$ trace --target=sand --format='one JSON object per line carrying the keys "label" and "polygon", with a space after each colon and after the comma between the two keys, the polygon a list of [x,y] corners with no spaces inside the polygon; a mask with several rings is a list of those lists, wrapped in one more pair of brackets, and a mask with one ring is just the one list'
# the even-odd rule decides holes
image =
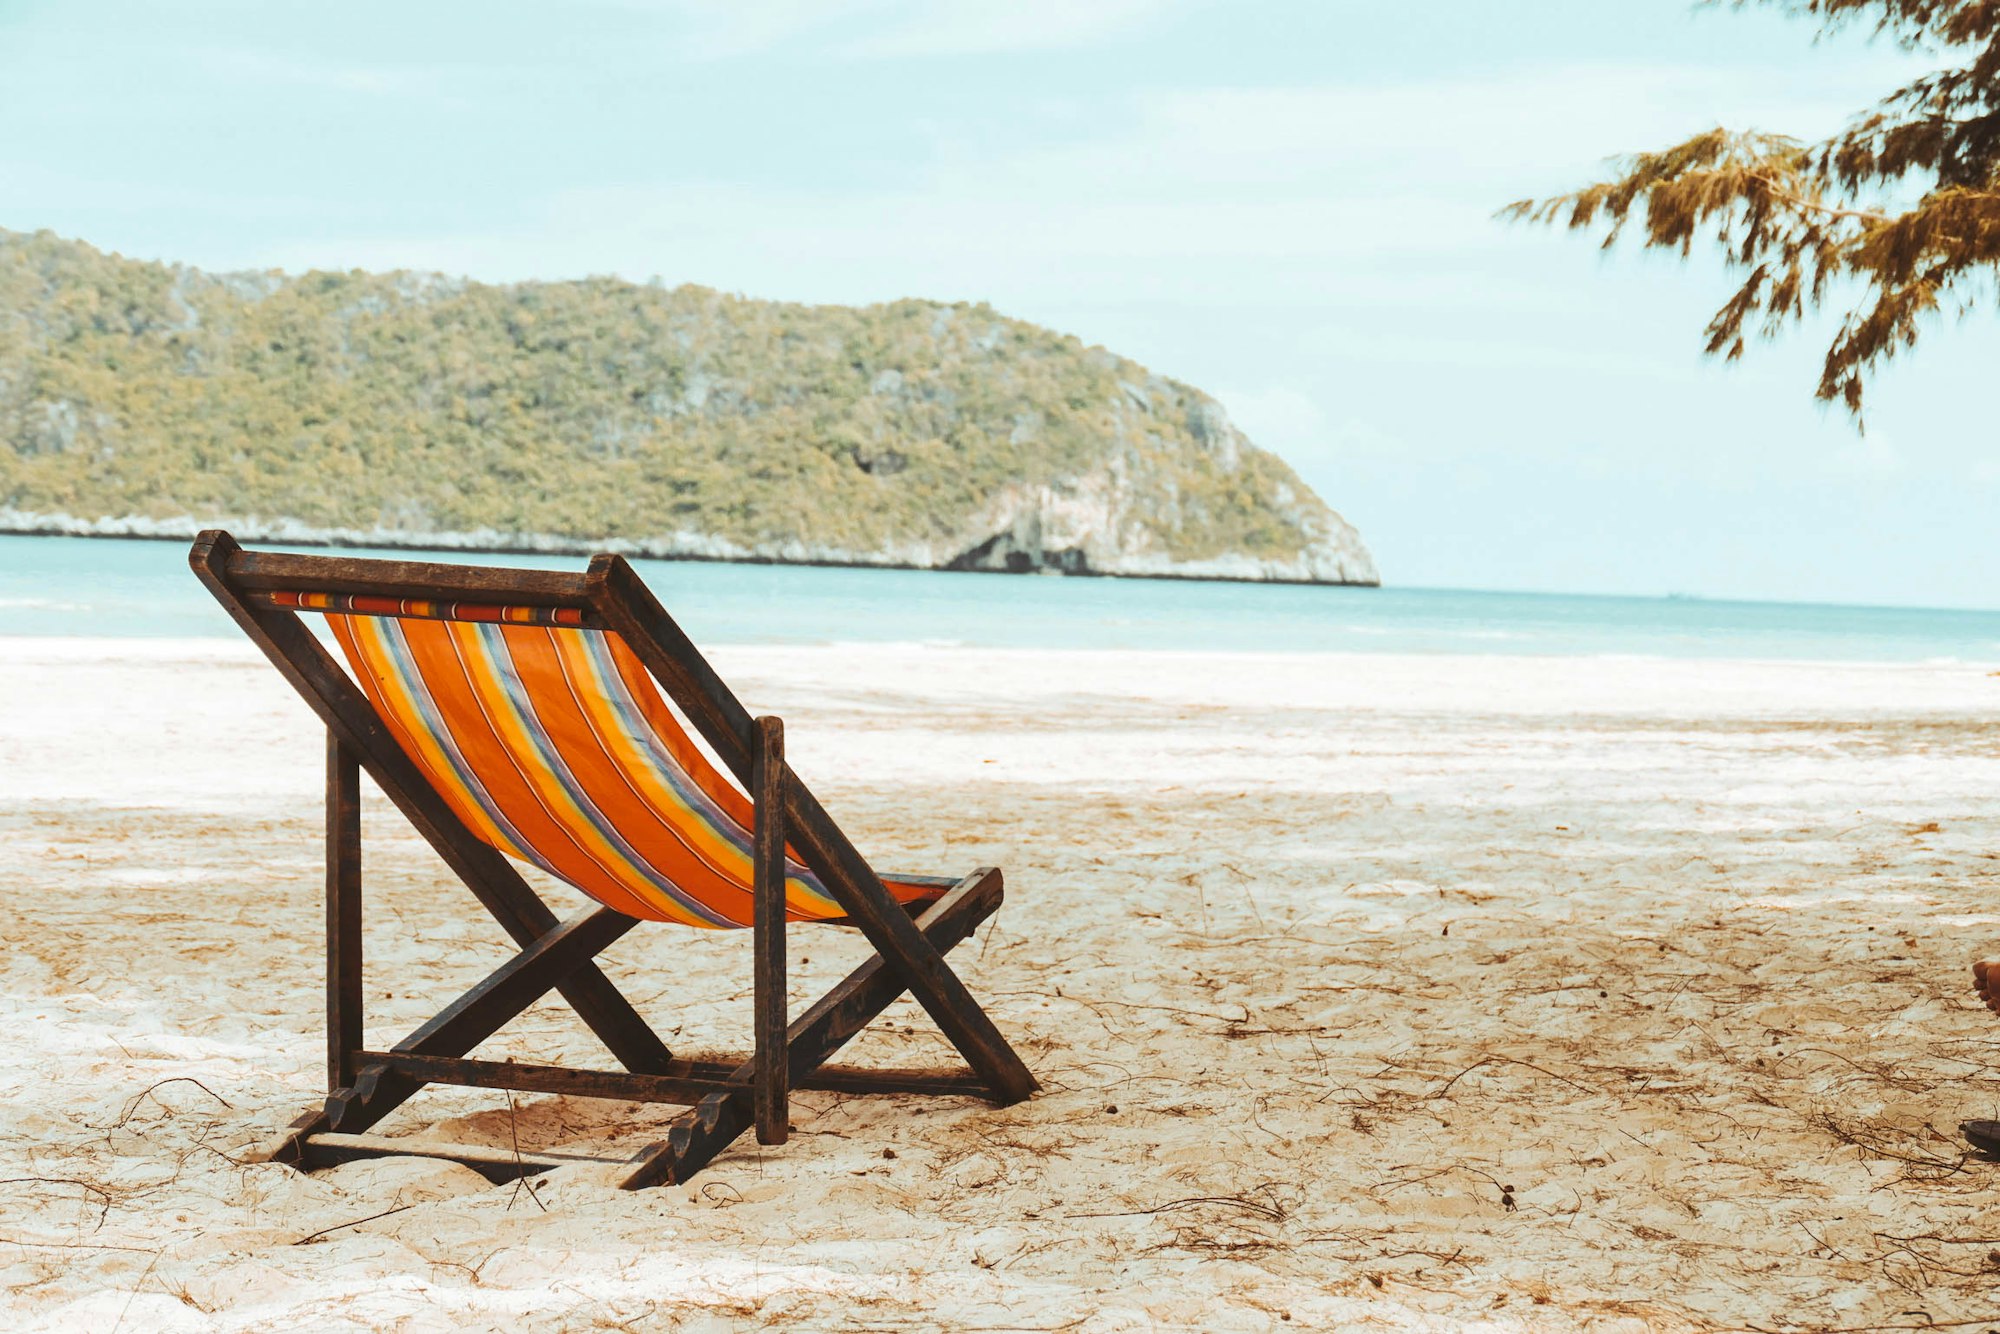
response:
{"label": "sand", "polygon": [[[604,1167],[563,1168],[529,1190],[421,1161],[356,1164],[309,1177],[242,1156],[315,1100],[321,1083],[317,733],[275,674],[233,643],[0,640],[0,977],[0,1314],[9,1329],[567,1328],[1354,1329],[1919,1328],[2000,1320],[2000,1167],[1962,1154],[1956,1121],[2000,1114],[2000,1025],[1970,995],[1968,961],[2000,946],[2000,679],[1973,667],[757,647],[712,654],[752,708],[785,715],[792,762],[880,867],[939,872],[1003,865],[1008,904],[954,959],[1048,1087],[1022,1106],[800,1093],[789,1147],[738,1144],[690,1186],[621,1194]],[[506,955],[499,933],[379,798],[367,809],[371,1042],[389,1044]],[[610,969],[678,1051],[736,1052],[748,1030],[746,937],[652,928],[625,937]],[[645,1145],[672,1110],[474,1091],[425,1093],[382,1132],[609,1155]],[[587,1033],[554,1004],[533,1010],[485,1051],[604,1066]],[[936,1065],[949,1050],[907,1001],[851,1050],[853,1060]],[[792,939],[801,1004],[861,956],[851,932],[801,927]]]}

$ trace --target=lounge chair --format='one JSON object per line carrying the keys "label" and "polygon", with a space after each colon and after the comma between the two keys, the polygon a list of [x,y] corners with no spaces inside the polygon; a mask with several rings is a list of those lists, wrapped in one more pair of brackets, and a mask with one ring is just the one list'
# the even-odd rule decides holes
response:
{"label": "lounge chair", "polygon": [[[571,1159],[374,1136],[366,1132],[427,1084],[441,1083],[690,1105],[630,1166],[624,1187],[686,1181],[754,1124],[761,1144],[785,1142],[790,1088],[982,1096],[1002,1106],[1029,1097],[1038,1083],[943,959],[1002,903],[1001,872],[986,867],[961,878],[877,875],[785,762],[780,720],[750,715],[621,557],[597,556],[584,574],[245,551],[224,531],[207,530],[190,549],[193,570],[327,727],[326,884],[328,1096],[268,1149],[268,1157],[307,1168],[359,1158],[411,1153],[460,1161],[499,1181],[551,1168]],[[365,770],[521,949],[517,955],[388,1051],[366,1049],[362,1035],[359,773]],[[675,1057],[592,960],[642,920],[753,929],[754,1054],[742,1062]],[[626,1069],[617,1073],[472,1058],[467,1054],[550,990],[558,992]],[[961,1053],[971,1072],[892,1072],[827,1066],[838,1048],[908,990]],[[786,920],[858,927],[876,953],[796,1020],[786,1014]],[[561,922],[514,867],[518,859],[577,887],[599,905]],[[655,681],[745,789],[739,791],[708,762],[662,699]],[[349,671],[301,619],[323,614]]]}

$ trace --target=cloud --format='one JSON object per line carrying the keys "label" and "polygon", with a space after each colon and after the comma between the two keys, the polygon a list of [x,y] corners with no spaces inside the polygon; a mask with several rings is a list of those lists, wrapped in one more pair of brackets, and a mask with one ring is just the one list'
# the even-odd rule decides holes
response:
{"label": "cloud", "polygon": [[625,6],[651,13],[663,12],[684,20],[691,30],[690,53],[703,58],[717,59],[756,54],[783,44],[822,34],[826,29],[862,19],[893,7],[893,0],[668,0],[665,4],[638,0]]}
{"label": "cloud", "polygon": [[1094,44],[1138,27],[1177,6],[1177,0],[1008,0],[1007,4],[986,0],[930,0],[926,3],[901,6],[896,20],[876,32],[848,44],[844,53],[857,58],[893,59],[1061,49]]}
{"label": "cloud", "polygon": [[751,55],[805,40],[821,41],[835,58],[861,60],[913,59],[1062,49],[1093,44],[1137,27],[1188,0],[910,0],[665,0],[664,4],[637,0],[628,7],[674,14],[692,25],[694,53],[712,59]]}
{"label": "cloud", "polygon": [[[1885,68],[1836,66],[1825,79],[1776,70],[1576,64],[1474,78],[1366,85],[1178,88],[1103,98],[1060,121],[1040,117],[1006,142],[940,125],[930,155],[910,157],[898,174],[811,186],[769,181],[705,179],[555,190],[493,227],[465,233],[353,235],[274,246],[250,258],[257,264],[434,268],[493,280],[612,273],[812,302],[872,302],[907,296],[990,300],[1008,312],[1059,322],[1075,311],[1154,305],[1174,320],[1308,318],[1296,337],[1327,362],[1578,371],[1683,383],[1708,373],[1695,358],[1657,359],[1622,342],[1599,351],[1562,336],[1516,337],[1513,330],[1628,318],[1605,301],[1603,284],[1574,281],[1589,249],[1574,239],[1496,222],[1492,211],[1509,197],[1583,180],[1608,146],[1657,144],[1713,119],[1787,126],[1809,135],[1832,125],[1858,85],[1881,86]],[[768,1],[742,9],[697,3],[761,41],[833,32],[827,13],[906,35],[916,11],[899,0]],[[1722,293],[1706,257],[1691,280],[1674,282],[1692,332]],[[1672,264],[1658,259],[1620,267],[1656,297]],[[946,3],[925,20],[943,24],[959,7]],[[1136,22],[1140,3],[1107,9]]]}
{"label": "cloud", "polygon": [[1570,186],[1620,147],[1655,147],[1722,122],[1815,137],[1837,128],[1849,110],[1878,93],[1887,75],[1880,61],[1806,72],[1788,68],[1720,69],[1695,65],[1580,64],[1527,69],[1487,78],[1292,87],[1217,87],[1157,92],[1138,98],[1125,127],[1085,143],[1052,148],[1012,164],[1022,176],[1052,170],[1131,190],[1152,185],[1172,191],[1352,194],[1362,191],[1475,198],[1485,211],[1544,178]]}
{"label": "cloud", "polygon": [[[1531,286],[1490,261],[1497,250],[1528,258],[1550,252],[1549,239],[1494,222],[1494,207],[1540,182],[1572,184],[1609,145],[1656,143],[1688,127],[1686,109],[1741,83],[1758,87],[1724,112],[1766,111],[1778,121],[1811,130],[1825,109],[1785,80],[1687,67],[1576,66],[1494,78],[1376,86],[1195,89],[1143,94],[1095,109],[1083,134],[995,148],[988,140],[941,132],[931,157],[912,161],[902,180],[865,187],[802,188],[712,180],[558,191],[513,228],[483,235],[362,241],[341,262],[433,267],[512,277],[612,271],[829,300],[883,299],[918,292],[1014,299],[1047,291],[1195,301],[1420,303],[1434,308],[1537,300]],[[737,38],[767,40],[824,24],[821,6],[770,1],[733,20]],[[913,33],[905,6],[885,0],[845,0],[840,12],[874,14],[878,33]],[[1150,5],[1135,2],[1089,12],[1132,17]],[[944,25],[958,7],[946,4],[924,21]]]}
{"label": "cloud", "polygon": [[1217,195],[1173,202],[1121,198],[1081,179],[1047,179],[1035,194],[916,186],[882,191],[794,190],[720,184],[565,191],[545,201],[517,227],[475,234],[333,239],[306,247],[286,244],[258,255],[258,262],[434,268],[492,278],[551,277],[614,272],[816,300],[867,301],[917,294],[984,296],[1022,290],[1212,301],[1277,300],[1293,304],[1326,296],[1326,270],[1441,254],[1490,241],[1484,216],[1463,209],[1442,213],[1427,201],[1321,198],[1285,203]]}

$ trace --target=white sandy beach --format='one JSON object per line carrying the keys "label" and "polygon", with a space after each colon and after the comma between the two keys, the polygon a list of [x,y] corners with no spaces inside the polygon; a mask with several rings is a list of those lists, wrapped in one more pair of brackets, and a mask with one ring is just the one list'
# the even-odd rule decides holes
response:
{"label": "white sandy beach", "polygon": [[[1008,905],[954,960],[1047,1086],[1022,1106],[799,1093],[788,1147],[741,1142],[690,1186],[622,1194],[602,1167],[564,1168],[525,1190],[432,1162],[359,1163],[313,1176],[239,1161],[320,1094],[320,737],[303,706],[250,648],[223,641],[0,640],[0,874],[6,1040],[0,1048],[0,1322],[13,1329],[1150,1329],[1888,1329],[2000,1321],[2000,1165],[1964,1160],[1955,1123],[2000,1113],[2000,1024],[1970,996],[1966,964],[2000,948],[2000,679],[1975,668],[1473,657],[1193,655],[882,648],[719,648],[711,657],[754,710],[785,715],[791,761],[880,867],[936,873],[1003,866]],[[392,1043],[507,955],[498,929],[379,798],[366,820],[372,1044]],[[625,937],[609,969],[680,1053],[726,1053],[748,1043],[748,938],[655,927]],[[432,1090],[384,1124],[383,1132],[608,1154],[645,1145],[675,1109]],[[581,1028],[553,1003],[533,1010],[485,1051],[606,1066]],[[907,1000],[850,1050],[854,1061],[938,1065],[949,1049]],[[799,1002],[829,987],[863,952],[851,932],[800,927],[792,937]]]}

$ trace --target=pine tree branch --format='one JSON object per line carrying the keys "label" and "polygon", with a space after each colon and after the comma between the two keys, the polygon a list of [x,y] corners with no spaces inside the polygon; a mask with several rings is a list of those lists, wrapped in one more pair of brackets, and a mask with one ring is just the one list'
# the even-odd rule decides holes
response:
{"label": "pine tree branch", "polygon": [[1808,210],[1830,218],[1846,220],[1858,220],[1879,224],[1885,224],[1894,221],[1894,215],[1868,210],[1837,207],[1806,198],[1786,189],[1770,176],[1753,172],[1747,174],[1748,178],[1764,186],[1767,191],[1778,199],[1804,210]]}
{"label": "pine tree branch", "polygon": [[[1811,146],[1781,136],[1711,129],[1664,150],[1625,157],[1616,177],[1555,198],[1523,201],[1504,211],[1508,217],[1601,232],[1607,248],[1635,221],[1644,226],[1640,246],[1692,254],[1697,242],[1719,246],[1726,263],[1749,272],[1707,325],[1706,350],[1732,360],[1744,352],[1748,326],[1767,339],[1851,288],[1832,280],[1851,277],[1867,284],[1826,353],[1818,395],[1843,402],[1859,426],[1863,379],[1915,343],[1957,285],[1975,275],[2000,276],[2000,0],[1707,0],[1737,8],[1763,4],[1816,20],[1823,35],[1846,25],[1869,26],[1906,48],[1949,54],[1947,65],[1896,90],[1837,134]],[[1861,207],[1857,198],[1878,189],[1920,188],[1922,197],[1903,208]],[[1961,299],[1956,313],[1963,318],[1972,303]]]}

